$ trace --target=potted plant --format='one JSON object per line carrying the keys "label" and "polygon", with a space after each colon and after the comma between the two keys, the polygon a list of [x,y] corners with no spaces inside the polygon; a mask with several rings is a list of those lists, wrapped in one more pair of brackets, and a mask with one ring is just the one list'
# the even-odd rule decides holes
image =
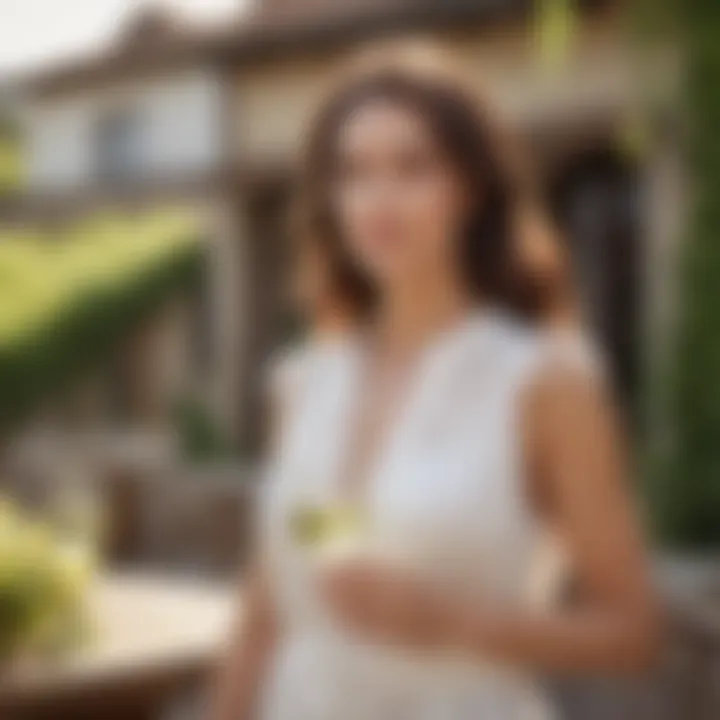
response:
{"label": "potted plant", "polygon": [[49,526],[26,516],[8,501],[2,500],[0,504],[0,668],[28,658],[42,657],[72,647],[81,637],[84,625],[83,601],[90,574],[89,555],[78,546],[62,543]]}

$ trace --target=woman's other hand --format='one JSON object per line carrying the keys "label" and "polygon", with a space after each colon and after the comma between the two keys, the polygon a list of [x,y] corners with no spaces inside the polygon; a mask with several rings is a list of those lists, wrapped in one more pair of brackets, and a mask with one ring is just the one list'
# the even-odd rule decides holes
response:
{"label": "woman's other hand", "polygon": [[365,558],[352,558],[328,562],[319,569],[319,581],[322,593],[333,615],[352,630],[371,640],[413,649],[429,649],[439,645],[444,635],[445,622],[449,609],[447,599],[427,584],[396,566]]}

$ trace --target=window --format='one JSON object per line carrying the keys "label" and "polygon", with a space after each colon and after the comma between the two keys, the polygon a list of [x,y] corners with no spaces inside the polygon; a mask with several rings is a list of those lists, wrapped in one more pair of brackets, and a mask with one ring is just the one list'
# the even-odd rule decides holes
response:
{"label": "window", "polygon": [[139,172],[142,153],[140,141],[140,125],[136,113],[125,110],[111,112],[101,117],[97,125],[95,145],[96,163],[96,174],[99,180],[105,182],[119,182],[135,178]]}

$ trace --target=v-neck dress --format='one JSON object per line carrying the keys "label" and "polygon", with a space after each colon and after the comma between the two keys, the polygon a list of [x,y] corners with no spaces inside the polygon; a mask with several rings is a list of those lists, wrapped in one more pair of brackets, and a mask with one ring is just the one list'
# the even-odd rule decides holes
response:
{"label": "v-neck dress", "polygon": [[[521,395],[547,354],[538,334],[495,311],[473,314],[458,327],[441,335],[428,349],[412,381],[406,403],[365,484],[365,502],[374,546],[407,564],[427,581],[472,599],[500,601],[508,606],[530,603],[528,592],[545,531],[528,500],[520,430]],[[275,456],[271,460],[261,516],[266,559],[282,627],[281,639],[261,703],[261,720],[547,720],[555,715],[535,682],[520,669],[447,652],[422,654],[370,643],[340,625],[318,595],[314,561],[291,533],[290,515],[301,506],[330,506],[343,501],[343,472],[362,389],[362,353],[357,343],[350,340],[304,351],[301,388],[296,388]]]}

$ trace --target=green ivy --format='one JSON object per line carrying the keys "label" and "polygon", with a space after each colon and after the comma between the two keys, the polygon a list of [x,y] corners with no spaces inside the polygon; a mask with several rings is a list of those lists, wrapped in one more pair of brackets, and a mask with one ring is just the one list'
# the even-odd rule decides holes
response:
{"label": "green ivy", "polygon": [[174,425],[177,432],[183,457],[187,460],[193,462],[205,462],[226,460],[233,457],[234,449],[230,441],[200,401],[189,396],[179,399],[174,408]]}
{"label": "green ivy", "polygon": [[23,168],[22,146],[17,124],[5,115],[1,106],[0,109],[0,196],[16,192],[21,188],[24,177]]}
{"label": "green ivy", "polygon": [[165,215],[139,219],[100,218],[65,230],[58,236],[0,236],[0,433],[6,433],[49,397],[59,396],[74,379],[112,353],[118,342],[155,306],[192,280],[200,264],[200,248],[195,227],[186,217]]}
{"label": "green ivy", "polygon": [[23,177],[21,153],[18,143],[14,138],[3,136],[0,132],[0,195],[18,190],[21,186]]}
{"label": "green ivy", "polygon": [[[672,348],[667,385],[670,438],[656,458],[651,484],[651,501],[660,538],[667,545],[681,549],[708,550],[720,548],[720,4],[715,0],[665,0],[664,16],[673,18],[676,38],[681,44],[685,66],[683,109],[686,134],[686,160],[690,178],[690,192],[686,230],[679,265],[679,318],[672,335]],[[664,5],[660,3],[655,6],[658,12]]]}

